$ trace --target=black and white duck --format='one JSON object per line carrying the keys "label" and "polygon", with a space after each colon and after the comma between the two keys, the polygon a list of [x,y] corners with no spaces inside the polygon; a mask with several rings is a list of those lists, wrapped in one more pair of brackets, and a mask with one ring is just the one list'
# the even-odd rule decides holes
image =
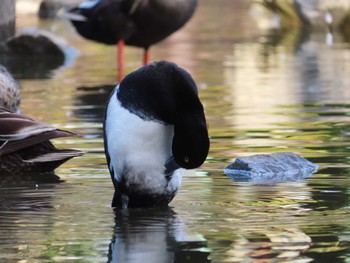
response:
{"label": "black and white duck", "polygon": [[199,167],[206,159],[209,149],[209,142],[207,126],[203,107],[198,96],[198,91],[194,81],[189,73],[175,64],[168,62],[156,62],[143,67],[125,77],[112,93],[106,108],[104,123],[104,136],[105,150],[108,166],[115,189],[112,207],[167,206],[177,193],[181,184],[183,168],[190,169]]}

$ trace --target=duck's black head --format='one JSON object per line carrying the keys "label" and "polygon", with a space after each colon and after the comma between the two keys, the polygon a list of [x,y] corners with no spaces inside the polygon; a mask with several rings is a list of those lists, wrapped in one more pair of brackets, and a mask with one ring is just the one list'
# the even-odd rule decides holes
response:
{"label": "duck's black head", "polygon": [[187,169],[195,168],[201,165],[206,159],[209,149],[209,140],[204,110],[198,96],[198,91],[194,81],[189,73],[175,64],[170,62],[162,61],[145,66],[125,77],[120,84],[117,96],[123,107],[145,120],[150,120],[162,123],[166,125],[174,125],[174,135],[172,143],[172,152],[176,162],[180,166]]}

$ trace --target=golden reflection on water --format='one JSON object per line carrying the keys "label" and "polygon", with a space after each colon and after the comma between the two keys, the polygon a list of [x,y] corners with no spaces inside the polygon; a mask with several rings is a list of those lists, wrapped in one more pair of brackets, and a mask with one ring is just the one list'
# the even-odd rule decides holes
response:
{"label": "golden reflection on water", "polygon": [[[71,55],[68,65],[53,72],[51,79],[20,79],[22,95],[21,111],[28,116],[77,133],[81,136],[54,141],[59,147],[78,148],[87,151],[85,155],[68,162],[55,171],[65,182],[50,185],[30,183],[26,186],[0,188],[0,198],[6,206],[0,208],[0,239],[5,245],[0,251],[0,259],[67,262],[67,260],[101,262],[110,261],[112,247],[132,257],[136,251],[124,247],[130,240],[144,249],[136,240],[172,240],[166,247],[159,245],[154,251],[180,256],[176,251],[190,251],[189,256],[207,256],[214,262],[257,262],[266,260],[307,262],[328,255],[334,258],[348,255],[349,173],[349,117],[349,46],[335,35],[332,43],[327,42],[323,32],[306,36],[294,29],[288,33],[263,35],[251,17],[248,1],[216,0],[201,0],[195,16],[184,28],[151,49],[152,60],[172,60],[189,70],[198,84],[201,98],[205,107],[211,139],[211,149],[207,162],[199,169],[186,172],[180,192],[171,204],[173,211],[168,215],[151,212],[138,222],[138,214],[123,215],[121,219],[109,207],[113,192],[103,152],[102,129],[103,107],[116,81],[115,47],[108,47],[87,41],[78,36],[68,22],[63,20],[41,21],[27,14],[18,16],[18,27],[38,27],[53,32],[67,41],[75,50]],[[326,168],[306,181],[271,184],[230,181],[221,170],[236,157],[259,152],[293,151],[311,159]],[[141,49],[127,48],[127,73],[141,66]],[[183,242],[192,240],[191,246],[186,250]],[[195,251],[205,253],[197,255]]]}

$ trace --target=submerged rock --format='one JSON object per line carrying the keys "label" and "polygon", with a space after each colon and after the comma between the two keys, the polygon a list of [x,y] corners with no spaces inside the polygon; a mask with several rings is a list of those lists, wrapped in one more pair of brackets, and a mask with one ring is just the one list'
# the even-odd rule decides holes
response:
{"label": "submerged rock", "polygon": [[296,154],[289,152],[281,152],[283,153],[261,154],[238,158],[224,169],[225,174],[235,181],[273,182],[277,182],[296,181],[304,179],[308,177],[318,169],[318,165],[314,164],[306,159]]}
{"label": "submerged rock", "polygon": [[58,57],[64,60],[64,54],[62,50],[48,37],[44,35],[35,35],[26,34],[11,38],[10,38],[3,47],[6,52],[10,55],[27,56],[39,56]]}
{"label": "submerged rock", "polygon": [[0,63],[4,65],[14,76],[22,78],[46,78],[50,76],[51,71],[61,66],[65,63],[65,54],[61,45],[61,40],[48,32],[37,30],[28,30],[17,36],[11,38],[0,44]]}

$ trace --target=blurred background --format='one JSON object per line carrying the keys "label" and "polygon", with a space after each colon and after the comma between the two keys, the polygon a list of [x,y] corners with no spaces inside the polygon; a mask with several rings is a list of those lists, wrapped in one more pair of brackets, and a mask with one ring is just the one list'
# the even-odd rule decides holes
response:
{"label": "blurred background", "polygon": [[[0,5],[0,24],[4,29],[0,35],[4,41],[23,34],[45,35],[60,48],[56,54],[50,49],[41,49],[33,53],[19,54],[0,47],[0,64],[6,65],[20,84],[22,100],[20,107],[21,113],[52,125],[78,133],[80,137],[54,141],[56,146],[64,148],[77,148],[86,152],[84,156],[72,159],[55,171],[62,183],[49,184],[45,182],[4,182],[0,184],[0,262],[125,262],[116,260],[122,254],[127,256],[126,262],[140,262],[138,255],[158,262],[349,262],[350,250],[350,224],[348,219],[350,203],[350,161],[349,157],[350,137],[349,105],[350,97],[350,1],[302,0],[201,0],[193,17],[184,27],[150,49],[152,61],[169,60],[188,70],[197,83],[208,121],[211,147],[207,161],[199,169],[186,171],[181,190],[171,204],[171,211],[131,211],[127,213],[115,212],[109,207],[113,193],[104,155],[102,135],[102,123],[105,104],[117,81],[116,48],[83,39],[62,15],[63,9],[77,5],[80,1],[19,0],[15,1],[3,0]],[[299,181],[285,182],[282,174],[279,182],[258,183],[253,181],[238,181],[225,175],[222,169],[238,157],[284,151],[295,152],[317,164],[322,168],[314,175]],[[141,67],[142,49],[126,47],[126,74]]]}

